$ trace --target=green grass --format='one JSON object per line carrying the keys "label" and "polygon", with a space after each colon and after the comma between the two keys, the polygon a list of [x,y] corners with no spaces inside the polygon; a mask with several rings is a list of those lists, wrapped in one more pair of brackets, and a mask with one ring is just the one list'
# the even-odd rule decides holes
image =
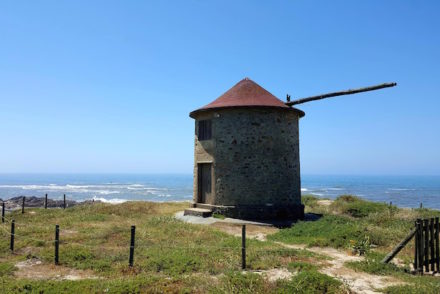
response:
{"label": "green grass", "polygon": [[2,262],[1,264],[0,262],[0,277],[4,277],[11,276],[15,270],[16,269],[14,265],[11,263],[6,262]]}
{"label": "green grass", "polygon": [[390,275],[399,276],[399,275],[409,271],[409,267],[404,267],[406,268],[399,267],[392,263],[386,264],[381,263],[381,261],[385,255],[374,251],[371,251],[366,254],[365,260],[358,262],[349,262],[345,265],[357,271],[361,271],[377,275]]}
{"label": "green grass", "polygon": [[221,279],[221,283],[219,287],[215,288],[209,289],[211,293],[243,293],[248,294],[273,292],[275,287],[265,283],[263,279],[260,275],[252,273],[248,273],[244,274],[240,272],[234,272],[226,272],[225,275]]}
{"label": "green grass", "polygon": [[[440,279],[425,276],[420,277],[409,274],[409,264],[413,261],[414,247],[414,242],[410,242],[397,256],[407,265],[403,267],[398,267],[393,264],[384,264],[380,262],[384,256],[408,234],[414,226],[414,221],[418,218],[428,218],[440,216],[440,211],[427,209],[403,209],[383,203],[377,203],[363,200],[358,197],[347,195],[340,196],[330,205],[319,205],[319,198],[310,195],[303,198],[303,202],[306,206],[306,212],[322,213],[323,217],[316,221],[299,222],[294,226],[280,231],[267,238],[273,241],[279,241],[292,244],[306,244],[310,246],[328,246],[338,248],[351,249],[353,245],[368,238],[374,249],[367,251],[365,261],[345,263],[347,266],[355,270],[377,275],[383,275],[392,276],[408,284],[385,288],[385,293],[440,293]],[[301,269],[301,263],[293,264],[289,267]]]}
{"label": "green grass", "polygon": [[281,280],[272,284],[265,282],[261,276],[256,274],[250,273],[243,274],[243,273],[232,272],[228,273],[223,277],[221,286],[215,289],[211,289],[211,293],[247,293],[251,294],[256,293],[283,293],[314,294],[331,293],[336,294],[341,293],[347,293],[345,286],[339,281],[324,274],[322,274],[312,269],[313,270],[302,271],[288,280]]}
{"label": "green grass", "polygon": [[269,236],[269,240],[279,241],[287,243],[307,244],[311,246],[330,246],[338,248],[347,246],[350,240],[356,239],[366,233],[365,229],[357,223],[353,221],[347,216],[326,215],[316,221],[301,221],[292,227],[287,229],[280,230],[278,233]]}
{"label": "green grass", "polygon": [[142,276],[138,275],[137,277],[130,277],[118,278],[110,280],[102,280],[60,281],[54,280],[44,281],[26,280],[6,281],[0,285],[0,293],[41,293],[48,294],[71,293],[109,293],[114,294],[151,293],[205,293],[205,289],[209,292],[214,292],[212,285],[207,284],[207,282],[201,278],[178,278],[180,279],[154,276]]}
{"label": "green grass", "polygon": [[314,264],[309,262],[299,261],[295,261],[288,264],[288,269],[292,271],[299,271],[297,272],[303,271],[318,270],[318,266]]}
{"label": "green grass", "polygon": [[383,275],[392,276],[400,280],[405,284],[401,285],[393,286],[384,289],[384,293],[430,293],[435,294],[440,293],[440,280],[438,277],[422,276],[418,276],[409,274],[409,266],[399,267],[391,263],[389,264],[384,264],[380,262],[385,255],[377,252],[369,252],[367,255],[365,260],[360,262],[350,262],[345,265],[355,270],[377,275]]}
{"label": "green grass", "polygon": [[355,196],[349,195],[342,195],[333,202],[331,206],[332,210],[357,218],[363,218],[368,216],[372,214],[379,214],[383,212],[388,209],[388,205],[383,203],[373,202],[367,201]]}
{"label": "green grass", "polygon": [[225,219],[226,217],[223,215],[218,213],[214,213],[211,215],[215,218],[221,219]]}
{"label": "green grass", "polygon": [[[330,205],[322,205],[317,197],[309,196],[302,198],[307,211],[324,214],[318,221],[300,221],[290,228],[282,229],[267,237],[268,242],[247,239],[247,272],[243,273],[241,269],[241,239],[225,233],[214,227],[184,223],[173,218],[173,214],[185,208],[187,203],[164,203],[130,202],[117,205],[98,203],[78,206],[66,209],[27,209],[25,215],[18,211],[6,216],[16,220],[16,232],[15,253],[11,254],[9,248],[9,223],[0,225],[0,292],[9,293],[323,293],[346,293],[346,287],[340,282],[317,271],[326,264],[326,258],[306,250],[287,249],[276,242],[349,249],[356,243],[368,239],[374,248],[367,252],[365,261],[348,263],[352,269],[379,275],[391,275],[409,284],[386,288],[387,293],[413,293],[420,290],[424,293],[439,293],[440,281],[427,277],[414,277],[396,266],[380,264],[382,257],[408,234],[417,218],[440,216],[440,212],[427,209],[401,209],[381,203],[372,203],[353,196],[346,195],[340,197]],[[37,258],[47,265],[53,264],[54,252],[53,244],[55,224],[60,224],[60,268],[84,270],[99,278],[74,281],[49,280],[45,281],[16,278],[16,263],[31,258]],[[251,270],[267,270],[275,268],[286,268],[295,274],[290,280],[270,282],[259,275],[253,274]],[[134,268],[128,268],[130,225],[136,225],[136,243]],[[414,249],[412,242],[397,256],[407,263],[411,262]]]}
{"label": "green grass", "polygon": [[333,293],[347,293],[347,291],[341,282],[333,278],[318,272],[315,270],[310,270],[306,271],[302,271],[295,276],[288,282],[279,282],[282,286],[279,293],[287,293],[310,294]]}
{"label": "green grass", "polygon": [[318,203],[319,198],[316,197],[312,195],[303,195],[301,199],[302,204],[309,208],[314,208],[318,206],[319,206]]}
{"label": "green grass", "polygon": [[[241,239],[225,233],[211,226],[193,225],[176,220],[172,214],[185,208],[187,203],[164,203],[128,202],[117,205],[99,203],[77,206],[65,210],[59,209],[27,209],[24,215],[19,210],[6,216],[16,220],[15,254],[9,252],[9,223],[1,224],[0,239],[0,276],[6,293],[151,293],[196,293],[236,291],[254,293],[278,293],[285,288],[285,284],[271,283],[261,277],[250,273],[241,274]],[[15,263],[31,258],[37,258],[47,265],[49,270],[53,270],[54,248],[53,242],[56,223],[60,226],[60,268],[86,270],[99,280],[60,281],[56,280],[43,281],[14,278]],[[247,270],[261,270],[283,267],[287,268],[292,263],[306,260],[319,264],[318,256],[305,250],[287,249],[273,242],[263,242],[252,239],[247,239]],[[136,243],[133,269],[128,267],[128,257],[131,225],[136,225]]]}
{"label": "green grass", "polygon": [[[309,211],[314,212],[324,213],[323,217],[316,221],[300,221],[294,226],[280,231],[274,235],[268,236],[270,240],[296,244],[303,243],[312,246],[330,246],[338,248],[350,248],[351,242],[362,240],[368,237],[371,243],[376,246],[381,250],[386,251],[390,249],[403,239],[413,228],[415,219],[429,217],[440,216],[440,211],[424,209],[402,209],[382,203],[377,203],[366,201],[354,196],[344,195],[339,197],[329,206],[323,207],[318,204],[319,198],[308,196],[302,201],[313,206],[305,208]],[[411,243],[405,250],[406,253],[411,253]]]}
{"label": "green grass", "polygon": [[424,276],[426,277],[422,277],[414,279],[411,284],[402,285],[389,287],[384,290],[384,293],[395,294],[412,294],[417,293],[432,294],[436,294],[440,293],[440,282],[438,277],[428,277]]}

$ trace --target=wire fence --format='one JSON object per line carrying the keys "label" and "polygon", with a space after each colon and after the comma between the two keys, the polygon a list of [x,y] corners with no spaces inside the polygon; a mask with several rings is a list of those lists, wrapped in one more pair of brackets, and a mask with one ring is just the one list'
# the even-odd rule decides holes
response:
{"label": "wire fence", "polygon": [[[133,268],[135,249],[144,249],[143,255],[146,250],[181,250],[197,253],[207,250],[211,251],[216,250],[232,253],[236,253],[241,256],[241,268],[246,270],[246,258],[247,252],[253,256],[259,256],[263,254],[270,257],[273,254],[282,254],[294,253],[295,249],[287,248],[248,248],[246,245],[246,226],[242,224],[241,244],[233,245],[212,245],[204,244],[200,241],[182,244],[181,242],[171,243],[158,243],[158,240],[141,238],[135,239],[136,226],[127,229],[127,233],[131,231],[130,239],[127,238],[127,245],[114,245],[102,244],[100,239],[96,238],[86,238],[86,242],[96,242],[96,244],[88,244],[70,241],[71,229],[63,229],[56,225],[52,234],[52,240],[42,239],[32,237],[27,234],[16,233],[22,228],[32,229],[33,234],[36,228],[41,229],[48,233],[52,230],[49,226],[44,226],[33,224],[18,223],[13,218],[5,216],[3,208],[2,219],[2,223],[0,226],[1,232],[6,234],[10,240],[10,249],[13,254],[16,240],[21,241],[36,242],[40,248],[49,244],[54,245],[54,262],[58,266],[60,255],[59,247],[80,247],[91,250],[113,250],[129,252],[128,266]],[[221,244],[227,240],[223,238],[220,240],[216,240],[216,244]],[[12,226],[10,230],[7,229],[8,225]]]}

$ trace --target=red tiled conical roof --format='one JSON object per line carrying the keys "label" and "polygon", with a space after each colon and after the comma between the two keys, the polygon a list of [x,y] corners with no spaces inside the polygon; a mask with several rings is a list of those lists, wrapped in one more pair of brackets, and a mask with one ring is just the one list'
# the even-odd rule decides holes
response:
{"label": "red tiled conical roof", "polygon": [[226,92],[212,102],[190,113],[190,117],[197,112],[211,109],[235,107],[273,107],[297,110],[288,106],[282,101],[253,81],[248,78],[245,78],[239,82]]}

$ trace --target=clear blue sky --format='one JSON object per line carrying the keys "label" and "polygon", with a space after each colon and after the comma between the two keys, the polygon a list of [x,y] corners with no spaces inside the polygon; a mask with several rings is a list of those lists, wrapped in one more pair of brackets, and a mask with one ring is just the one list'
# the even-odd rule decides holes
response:
{"label": "clear blue sky", "polygon": [[289,92],[294,98],[392,81],[399,83],[396,88],[309,103],[300,106],[307,114],[300,122],[301,167],[304,174],[440,174],[440,17],[440,1],[225,1],[1,1],[0,9],[0,172],[67,172],[192,173],[194,121],[187,116],[189,112],[215,99],[241,79],[248,76],[281,99]]}

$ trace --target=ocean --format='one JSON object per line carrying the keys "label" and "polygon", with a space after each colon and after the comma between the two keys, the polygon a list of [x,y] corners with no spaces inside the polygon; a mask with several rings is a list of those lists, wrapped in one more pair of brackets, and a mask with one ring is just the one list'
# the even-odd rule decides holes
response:
{"label": "ocean", "polygon": [[[171,201],[192,201],[193,175],[171,174],[152,175],[130,174],[0,174],[0,199],[7,199],[17,196],[42,196],[46,193],[53,199],[62,199],[64,193],[67,198],[78,201],[93,199],[111,203],[119,203],[130,200],[138,200],[162,202]],[[440,209],[440,176],[351,176],[319,175],[302,175],[302,195],[309,194],[332,199],[344,194],[351,194],[370,200],[392,203],[401,207],[419,207],[420,203],[425,207]]]}

